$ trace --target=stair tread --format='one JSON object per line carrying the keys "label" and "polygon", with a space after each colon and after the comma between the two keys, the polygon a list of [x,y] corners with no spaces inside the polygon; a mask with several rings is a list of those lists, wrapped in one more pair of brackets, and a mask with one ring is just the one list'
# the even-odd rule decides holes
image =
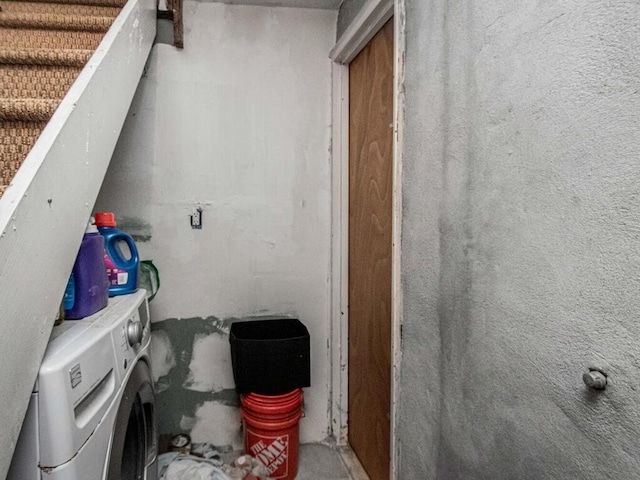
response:
{"label": "stair tread", "polygon": [[88,49],[95,50],[101,41],[104,34],[100,32],[93,32],[66,30],[23,29],[11,28],[0,29],[0,48],[47,48],[80,49],[84,50]]}
{"label": "stair tread", "polygon": [[26,14],[30,13],[34,14],[53,13],[61,15],[80,15],[87,16],[116,17],[120,11],[120,7],[92,5],[72,4],[59,4],[47,2],[14,1],[5,3],[3,0],[2,7],[2,12],[0,16],[9,13],[14,14],[21,13]]}
{"label": "stair tread", "polygon": [[60,99],[17,98],[0,98],[0,120],[11,121],[48,121],[55,111],[60,102]]}
{"label": "stair tread", "polygon": [[42,131],[46,125],[46,122],[22,122],[0,121],[0,185],[8,186],[11,180],[21,165]]}
{"label": "stair tread", "polygon": [[0,64],[0,98],[15,98],[62,99],[81,71],[81,67],[70,66],[28,65],[6,65]]}
{"label": "stair tread", "polygon": [[3,0],[0,12],[0,198],[5,191],[58,106],[110,27],[126,1],[122,0]]}
{"label": "stair tread", "polygon": [[79,67],[83,66],[89,59],[93,53],[93,50],[85,49],[62,49],[40,48],[8,48],[0,47],[0,64],[11,65],[43,65],[56,66]]}
{"label": "stair tread", "polygon": [[[122,8],[126,4],[126,0],[58,0],[54,1],[50,0],[31,0],[32,3],[44,3],[67,4],[99,6],[117,7]],[[3,6],[8,5],[14,2],[20,2],[25,0],[3,0]]]}
{"label": "stair tread", "polygon": [[114,18],[109,16],[69,15],[54,13],[38,13],[4,12],[0,12],[0,27],[24,29],[43,29],[100,32],[104,33],[108,30]]}

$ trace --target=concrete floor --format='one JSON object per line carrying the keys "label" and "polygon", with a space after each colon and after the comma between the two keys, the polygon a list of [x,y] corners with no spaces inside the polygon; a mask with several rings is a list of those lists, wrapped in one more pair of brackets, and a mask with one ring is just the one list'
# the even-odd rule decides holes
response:
{"label": "concrete floor", "polygon": [[[357,458],[349,447],[337,447],[334,445],[330,445],[317,443],[299,445],[298,472],[295,480],[370,480],[364,471]],[[222,459],[225,463],[229,463],[243,453],[230,451],[222,454]]]}
{"label": "concrete floor", "polygon": [[339,451],[326,445],[318,444],[305,444],[300,445],[299,456],[299,468],[296,480],[351,480],[352,478],[343,462]]}

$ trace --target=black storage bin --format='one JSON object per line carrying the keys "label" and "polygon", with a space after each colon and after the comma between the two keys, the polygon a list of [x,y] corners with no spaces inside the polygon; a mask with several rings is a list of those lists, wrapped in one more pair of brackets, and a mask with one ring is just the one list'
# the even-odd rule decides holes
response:
{"label": "black storage bin", "polygon": [[280,395],[296,389],[310,386],[310,337],[307,329],[298,319],[281,318],[276,319],[233,322],[230,332],[230,339],[233,374],[238,393],[255,393],[265,395]]}

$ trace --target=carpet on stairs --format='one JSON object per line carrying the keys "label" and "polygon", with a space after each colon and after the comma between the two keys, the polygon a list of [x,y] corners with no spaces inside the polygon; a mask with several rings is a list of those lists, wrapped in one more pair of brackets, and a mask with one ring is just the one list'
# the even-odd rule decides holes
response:
{"label": "carpet on stairs", "polygon": [[127,0],[74,0],[40,1],[0,0],[0,198],[8,186],[63,98],[97,47]]}

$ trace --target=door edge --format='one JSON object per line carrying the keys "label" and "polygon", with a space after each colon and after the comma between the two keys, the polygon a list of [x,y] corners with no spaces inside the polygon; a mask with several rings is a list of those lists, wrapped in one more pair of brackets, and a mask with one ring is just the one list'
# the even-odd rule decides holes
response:
{"label": "door edge", "polygon": [[392,370],[391,375],[390,476],[392,480],[397,478],[400,447],[396,435],[402,343],[401,223],[402,217],[402,168],[404,105],[405,13],[405,0],[369,0],[336,44],[330,54],[332,62],[332,140],[331,161],[332,219],[331,272],[331,342],[330,346],[331,372],[331,399],[330,430],[338,445],[348,445],[348,219],[349,193],[348,189],[349,153],[349,63],[390,18],[394,16],[394,108],[393,169],[392,284]]}
{"label": "door edge", "polygon": [[403,296],[401,271],[402,211],[402,168],[403,146],[404,108],[405,41],[405,0],[395,0],[394,15],[394,124],[393,155],[393,174],[392,183],[393,187],[392,242],[392,335],[391,418],[390,433],[391,437],[390,478],[394,480],[398,477],[400,450],[401,446],[397,440],[397,418],[400,395],[400,379],[402,355],[402,336]]}

